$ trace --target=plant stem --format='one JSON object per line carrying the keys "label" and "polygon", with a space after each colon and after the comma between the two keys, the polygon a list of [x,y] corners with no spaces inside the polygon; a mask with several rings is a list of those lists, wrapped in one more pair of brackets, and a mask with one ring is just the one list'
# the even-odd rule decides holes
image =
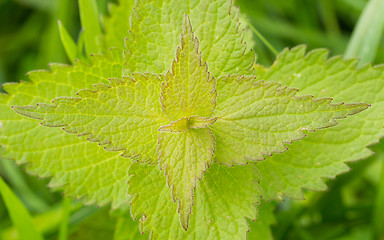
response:
{"label": "plant stem", "polygon": [[251,29],[256,35],[267,47],[276,57],[278,54],[278,52],[262,35],[250,22],[247,18],[244,18],[245,21]]}
{"label": "plant stem", "polygon": [[374,226],[376,235],[378,240],[384,240],[384,154],[380,154],[380,155],[379,159],[382,161],[382,165],[380,181],[378,187],[377,186],[377,191],[375,207],[373,214]]}
{"label": "plant stem", "polygon": [[68,238],[68,229],[70,213],[71,213],[72,200],[68,198],[64,197],[63,198],[62,202],[61,215],[61,222],[59,231],[59,235],[58,239],[61,240],[67,240]]}

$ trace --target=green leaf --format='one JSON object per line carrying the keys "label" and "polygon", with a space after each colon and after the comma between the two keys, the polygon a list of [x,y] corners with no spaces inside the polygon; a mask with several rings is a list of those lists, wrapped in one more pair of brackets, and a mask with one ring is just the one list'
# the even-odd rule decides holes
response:
{"label": "green leaf", "polygon": [[207,119],[212,113],[215,107],[216,93],[214,79],[209,76],[207,65],[201,63],[201,55],[198,51],[199,43],[192,31],[192,27],[188,16],[184,14],[183,31],[181,38],[181,47],[177,47],[176,58],[172,65],[172,73],[168,72],[165,78],[166,81],[162,88],[161,99],[162,107],[163,111],[171,121],[177,121],[162,127],[158,130],[163,131],[159,134],[158,143],[158,148],[159,164],[160,168],[164,170],[167,177],[167,183],[172,189],[172,196],[173,200],[178,202],[178,210],[182,227],[187,230],[188,228],[189,216],[191,212],[196,184],[202,178],[204,173],[212,163],[214,150],[214,138],[211,132],[207,127],[215,121],[215,119]]}
{"label": "green leaf", "polygon": [[161,80],[154,75],[148,74],[134,74],[132,78],[118,79],[110,79],[110,86],[105,84],[99,84],[93,85],[97,90],[83,90],[77,93],[78,97],[65,97],[57,98],[52,102],[55,104],[39,104],[36,106],[14,106],[15,111],[20,114],[41,120],[43,125],[51,127],[62,127],[67,132],[77,134],[81,136],[87,136],[89,141],[96,142],[104,146],[107,151],[123,151],[121,156],[133,158],[140,157],[141,162],[157,163],[156,146],[158,133],[158,129],[167,122],[159,101]]}
{"label": "green leaf", "polygon": [[259,209],[258,217],[256,221],[250,222],[250,230],[247,235],[247,239],[250,240],[274,240],[273,236],[272,231],[270,227],[272,224],[276,224],[276,220],[274,214],[275,205],[271,202],[262,201],[260,206]]}
{"label": "green leaf", "polygon": [[114,208],[130,200],[126,194],[127,170],[131,163],[115,152],[107,152],[96,144],[88,142],[85,137],[78,137],[64,132],[60,129],[43,127],[37,121],[20,116],[13,111],[10,106],[15,105],[30,105],[38,103],[48,103],[56,96],[74,95],[79,89],[91,88],[93,84],[102,82],[107,83],[109,77],[116,78],[121,77],[122,67],[122,56],[119,50],[108,51],[108,56],[100,56],[96,55],[92,57],[92,65],[76,62],[73,67],[56,64],[51,65],[52,72],[44,71],[35,71],[28,74],[30,81],[17,84],[5,84],[4,89],[9,94],[0,94],[0,137],[1,155],[5,158],[15,159],[18,164],[28,163],[27,169],[29,173],[43,177],[53,176],[50,186],[55,188],[65,186],[65,192],[67,196],[83,198],[86,203],[91,204],[95,203],[102,205],[112,202]]}
{"label": "green leaf", "polygon": [[42,236],[38,233],[30,215],[28,211],[17,197],[6,184],[0,176],[0,193],[3,198],[4,202],[9,213],[11,219],[18,231],[19,237],[22,240],[43,240]]}
{"label": "green leaf", "polygon": [[217,105],[214,114],[217,119],[216,123],[211,126],[216,142],[215,161],[230,166],[234,164],[246,165],[248,161],[263,160],[266,155],[284,152],[288,148],[283,144],[302,139],[307,132],[322,128],[333,126],[338,123],[334,120],[357,113],[367,108],[367,104],[331,104],[331,98],[316,99],[311,95],[296,96],[297,89],[283,87],[275,82],[256,81],[256,77],[248,76],[230,76],[218,78],[217,83]]}
{"label": "green leaf", "polygon": [[176,59],[172,65],[172,72],[168,72],[166,75],[166,83],[163,85],[161,97],[162,108],[164,112],[171,121],[175,121],[182,118],[195,116],[204,117],[210,117],[215,107],[216,94],[215,85],[215,80],[209,76],[207,64],[201,62],[201,55],[198,51],[199,43],[197,39],[194,35],[190,21],[187,15],[184,15],[184,20],[183,24],[184,28],[183,33],[181,36],[181,47],[178,47],[176,53]]}
{"label": "green leaf", "polygon": [[144,235],[139,231],[138,226],[139,224],[135,222],[131,219],[129,215],[129,210],[127,213],[118,209],[115,211],[110,212],[108,208],[104,208],[89,217],[82,222],[78,228],[78,231],[72,233],[69,239],[72,240],[104,239],[113,240],[141,240],[148,239],[148,235]]}
{"label": "green leaf", "polygon": [[77,49],[78,49],[76,44],[65,28],[61,22],[62,21],[58,21],[60,35],[62,43],[66,52],[67,56],[71,62],[73,64],[78,54]]}
{"label": "green leaf", "polygon": [[178,201],[178,211],[180,214],[180,222],[184,229],[188,229],[189,214],[191,213],[193,202],[194,190],[198,180],[202,179],[204,173],[212,163],[214,150],[215,149],[214,138],[211,132],[207,127],[202,129],[190,129],[184,132],[178,133],[170,133],[164,132],[159,134],[158,146],[159,164],[161,169],[164,169],[167,179],[168,184],[172,189],[172,196],[174,201]]}
{"label": "green leaf", "polygon": [[68,198],[64,197],[63,198],[61,202],[61,221],[58,236],[58,240],[67,240],[68,238],[69,219],[70,217],[72,204],[72,200]]}
{"label": "green leaf", "polygon": [[[79,56],[79,60],[81,60],[85,62],[89,62],[88,61],[91,56],[84,56],[83,52],[84,52],[84,34],[84,29],[83,29],[79,32],[78,36],[77,45],[77,51]],[[107,52],[108,54],[108,51]]]}
{"label": "green leaf", "polygon": [[[139,223],[134,221],[133,220],[130,215],[129,211],[125,211],[127,212],[117,214],[114,212],[112,212],[112,215],[116,217],[116,222],[113,240],[141,240],[148,239],[149,235],[150,234],[145,234],[139,231]],[[129,206],[127,204],[126,208],[129,210]],[[120,208],[115,211],[118,211],[122,208]]]}
{"label": "green leaf", "polygon": [[101,53],[103,49],[103,38],[100,24],[99,17],[96,0],[79,0],[79,8],[80,14],[81,24],[84,30],[85,49],[87,53],[87,55]]}
{"label": "green leaf", "polygon": [[332,128],[312,133],[308,133],[306,138],[291,145],[290,150],[283,154],[271,157],[262,162],[258,163],[258,167],[262,174],[264,195],[267,199],[282,198],[283,194],[289,197],[297,199],[303,198],[302,188],[313,190],[325,190],[326,186],[321,178],[333,178],[349,169],[345,162],[366,158],[373,153],[367,146],[374,144],[384,135],[383,127],[384,113],[384,70],[383,66],[373,67],[366,65],[356,70],[358,60],[354,59],[343,61],[339,56],[327,60],[328,51],[324,49],[314,50],[305,55],[305,46],[300,46],[290,50],[286,49],[279,55],[271,68],[267,69],[260,66],[256,68],[256,75],[267,81],[274,81],[279,80],[282,84],[299,88],[303,94],[313,94],[319,97],[333,97],[334,101],[359,102],[365,102],[371,104],[370,108],[361,113],[358,117],[342,120],[340,124]]}
{"label": "green leaf", "polygon": [[183,20],[183,15],[188,14],[195,31],[195,35],[200,41],[200,50],[202,53],[202,62],[207,62],[209,68],[212,76],[217,77],[221,75],[233,73],[244,74],[249,74],[252,72],[251,67],[255,60],[255,55],[253,51],[249,50],[244,42],[244,26],[240,25],[239,14],[238,9],[233,7],[232,1],[224,0],[201,0],[181,1],[165,0],[163,1],[138,1],[136,6],[132,13],[130,34],[127,36],[125,58],[127,63],[126,68],[127,73],[138,72],[164,73],[169,69],[171,61],[174,59],[174,51],[179,44],[179,36],[183,31],[181,23]]}
{"label": "green leaf", "polygon": [[105,16],[103,24],[105,32],[104,36],[105,48],[109,48],[113,47],[124,48],[124,40],[129,33],[130,27],[130,19],[132,12],[132,10],[135,5],[135,0],[119,0],[117,5],[110,2],[109,9],[109,17]]}
{"label": "green leaf", "polygon": [[186,231],[180,227],[177,205],[170,199],[171,191],[167,184],[163,175],[156,166],[142,165],[134,162],[129,171],[130,176],[129,185],[129,193],[134,196],[131,206],[132,217],[140,218],[140,227],[143,232],[151,232],[151,239],[224,239],[222,240],[242,239],[246,239],[246,232],[249,230],[246,218],[255,220],[257,214],[256,205],[259,201],[261,190],[257,183],[260,178],[254,164],[247,166],[237,166],[230,168],[213,164],[206,172],[203,179],[197,183],[196,194],[189,224],[188,230]]}
{"label": "green leaf", "polygon": [[[52,73],[41,71],[37,71],[30,74],[31,81],[19,84],[9,84],[4,87],[8,93],[0,96],[2,116],[1,115],[0,144],[5,147],[1,150],[4,157],[16,159],[19,164],[28,163],[28,172],[44,177],[53,176],[50,187],[65,187],[67,195],[74,197],[85,198],[86,203],[106,204],[111,200],[114,207],[119,206],[130,199],[124,193],[126,178],[125,174],[131,163],[121,158],[118,153],[104,151],[95,144],[86,142],[86,136],[77,137],[65,133],[56,128],[44,128],[35,122],[18,116],[10,109],[10,105],[32,105],[38,103],[46,104],[54,97],[72,95],[81,89],[90,88],[93,84],[108,83],[107,78],[120,78],[124,64],[118,50],[112,50],[107,57],[97,56],[92,56],[92,65],[76,62],[74,67],[52,64]],[[213,2],[206,1],[200,2],[192,9],[183,2],[183,8],[186,13],[191,12],[197,25],[202,39],[206,38],[207,44],[202,45],[206,48],[215,50],[206,55],[214,62],[218,62],[218,67],[226,70],[246,66],[238,71],[250,72],[254,59],[254,53],[248,50],[243,42],[243,30],[239,28],[238,11],[233,8],[232,4],[222,0]],[[88,51],[96,41],[99,34],[97,20],[97,12],[95,7],[84,8],[84,1],[80,3],[82,19],[85,27],[84,37]],[[182,25],[173,21],[165,31],[157,32],[158,35],[172,34],[172,44],[168,47],[174,52],[178,40],[178,36],[182,31]],[[168,11],[173,2],[166,2],[156,1],[149,3],[139,4],[135,11],[142,13],[146,12],[144,6],[161,6],[161,11]],[[213,119],[206,122],[200,118],[192,118],[192,127],[207,127]],[[174,56],[165,48],[160,54],[168,56],[167,63],[162,65],[168,67]],[[223,45],[231,46],[227,51],[235,60],[226,57],[222,50]],[[207,15],[206,20],[212,23],[208,28],[200,15],[205,13]],[[181,19],[183,14],[179,15],[173,13],[170,19]],[[214,40],[207,33],[213,33],[217,33]],[[220,24],[225,24],[229,29],[222,29]],[[164,43],[168,43],[168,39],[162,38]],[[240,38],[234,39],[226,35]],[[79,40],[79,48],[83,41]],[[176,33],[175,29],[181,30]],[[133,47],[140,43],[136,42]]]}
{"label": "green leaf", "polygon": [[378,47],[383,36],[384,30],[384,16],[382,13],[384,10],[384,1],[380,0],[371,0],[366,6],[359,20],[357,25],[354,30],[350,41],[348,45],[345,53],[345,57],[348,58],[356,57],[357,56],[361,58],[361,63],[365,63],[374,61]]}

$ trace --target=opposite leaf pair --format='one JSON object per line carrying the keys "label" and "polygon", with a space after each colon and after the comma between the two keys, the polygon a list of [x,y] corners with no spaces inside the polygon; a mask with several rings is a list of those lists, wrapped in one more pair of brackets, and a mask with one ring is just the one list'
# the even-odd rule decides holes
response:
{"label": "opposite leaf pair", "polygon": [[138,158],[139,162],[159,165],[166,172],[168,185],[172,188],[172,199],[178,201],[180,220],[183,227],[187,229],[197,179],[201,179],[207,169],[214,162],[228,166],[235,164],[243,165],[250,161],[262,160],[264,156],[286,151],[284,144],[305,137],[303,131],[310,131],[335,125],[335,120],[358,112],[367,108],[367,104],[332,104],[329,98],[315,99],[311,96],[296,96],[297,90],[283,87],[273,82],[256,81],[256,76],[246,76],[236,75],[222,76],[215,79],[209,76],[207,63],[202,64],[198,48],[198,41],[193,33],[189,17],[184,15],[184,32],[181,37],[181,47],[176,50],[176,59],[172,65],[172,71],[165,75],[143,74],[136,74],[122,80],[110,79],[111,86],[101,84],[95,85],[96,90],[84,90],[79,92],[77,98],[69,97],[56,98],[52,105],[42,104],[35,106],[14,106],[17,113],[43,120],[43,125],[55,127],[64,127],[65,131],[82,135],[89,135],[89,140],[105,145],[107,150],[122,151],[124,157]]}

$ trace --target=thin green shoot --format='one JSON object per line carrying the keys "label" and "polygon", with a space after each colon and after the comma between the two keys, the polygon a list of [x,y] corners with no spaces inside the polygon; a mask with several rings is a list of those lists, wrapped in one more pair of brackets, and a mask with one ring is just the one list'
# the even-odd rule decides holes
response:
{"label": "thin green shoot", "polygon": [[43,238],[37,230],[32,220],[32,218],[28,211],[22,203],[15,194],[14,194],[1,177],[0,178],[0,193],[3,198],[11,219],[18,232],[20,240],[43,240]]}
{"label": "thin green shoot", "polygon": [[278,54],[278,52],[263,36],[250,22],[247,18],[244,18],[244,20],[255,34],[266,46],[276,57]]}
{"label": "thin green shoot", "polygon": [[87,55],[98,53],[101,53],[103,48],[103,39],[101,27],[99,19],[97,4],[95,0],[79,0],[79,8],[80,14],[81,24],[84,29],[85,48]]}
{"label": "thin green shoot", "polygon": [[377,188],[377,193],[376,197],[375,208],[373,213],[374,221],[374,229],[378,240],[384,240],[384,188],[384,154],[382,151],[377,157],[381,160],[382,164],[380,181]]}
{"label": "thin green shoot", "polygon": [[382,38],[384,27],[384,1],[380,0],[371,0],[366,6],[352,34],[352,37],[347,47],[345,54],[345,58],[359,57],[361,60],[360,64],[362,64],[374,61],[378,47]]}
{"label": "thin green shoot", "polygon": [[75,60],[77,56],[78,50],[76,43],[74,41],[68,32],[65,28],[59,19],[58,23],[61,40],[61,41],[68,57],[72,64]]}
{"label": "thin green shoot", "polygon": [[72,200],[69,198],[64,197],[62,200],[61,217],[61,222],[59,231],[59,235],[58,240],[67,240],[68,238],[68,230],[69,220],[71,212]]}

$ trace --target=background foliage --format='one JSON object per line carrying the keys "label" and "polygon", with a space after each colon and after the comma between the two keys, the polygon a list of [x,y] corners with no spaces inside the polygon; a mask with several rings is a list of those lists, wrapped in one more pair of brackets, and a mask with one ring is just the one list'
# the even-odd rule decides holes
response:
{"label": "background foliage", "polygon": [[[351,171],[333,180],[328,181],[329,192],[307,192],[305,201],[294,201],[287,199],[280,203],[268,203],[268,208],[275,209],[275,216],[264,217],[264,222],[257,221],[251,224],[252,230],[248,238],[253,239],[261,236],[266,239],[272,235],[274,239],[384,239],[384,147],[382,143],[372,147],[377,154],[368,159],[350,164]],[[364,33],[356,27],[359,17],[367,5],[368,0],[285,0],[236,0],[242,12],[247,15],[250,23],[256,29],[275,47],[277,51],[303,43],[308,45],[309,50],[321,47],[330,49],[330,56],[344,54],[361,57],[365,61],[371,61],[376,64],[384,63],[384,42],[382,36],[383,28],[375,29],[373,34]],[[0,175],[32,216],[25,217],[29,213],[20,211],[14,217],[7,201],[15,202],[9,191],[2,191],[4,196],[0,200],[0,239],[18,239],[18,229],[21,224],[20,236],[37,230],[36,240],[41,233],[45,239],[113,239],[147,239],[149,236],[142,236],[138,230],[138,224],[123,218],[124,214],[129,214],[123,209],[110,213],[108,207],[84,206],[79,202],[65,198],[58,192],[53,192],[46,187],[48,181],[35,178],[24,173],[23,166],[17,167],[10,161],[0,158]],[[57,19],[61,22],[75,40],[81,28],[77,0],[0,0],[0,83],[23,80],[26,72],[35,69],[46,69],[49,62],[63,62],[70,63],[61,44],[58,28]],[[255,34],[254,39],[256,43],[255,51],[258,55],[258,62],[265,65],[270,65],[274,59],[274,55]],[[365,52],[353,51],[351,37],[354,29],[368,41],[372,47]],[[100,14],[108,14],[108,3],[116,1],[97,0]],[[366,29],[376,28],[377,20],[373,12],[368,20]],[[22,218],[23,222],[14,221],[16,217]],[[272,223],[270,233],[266,227]],[[5,190],[6,184],[0,184]]]}

